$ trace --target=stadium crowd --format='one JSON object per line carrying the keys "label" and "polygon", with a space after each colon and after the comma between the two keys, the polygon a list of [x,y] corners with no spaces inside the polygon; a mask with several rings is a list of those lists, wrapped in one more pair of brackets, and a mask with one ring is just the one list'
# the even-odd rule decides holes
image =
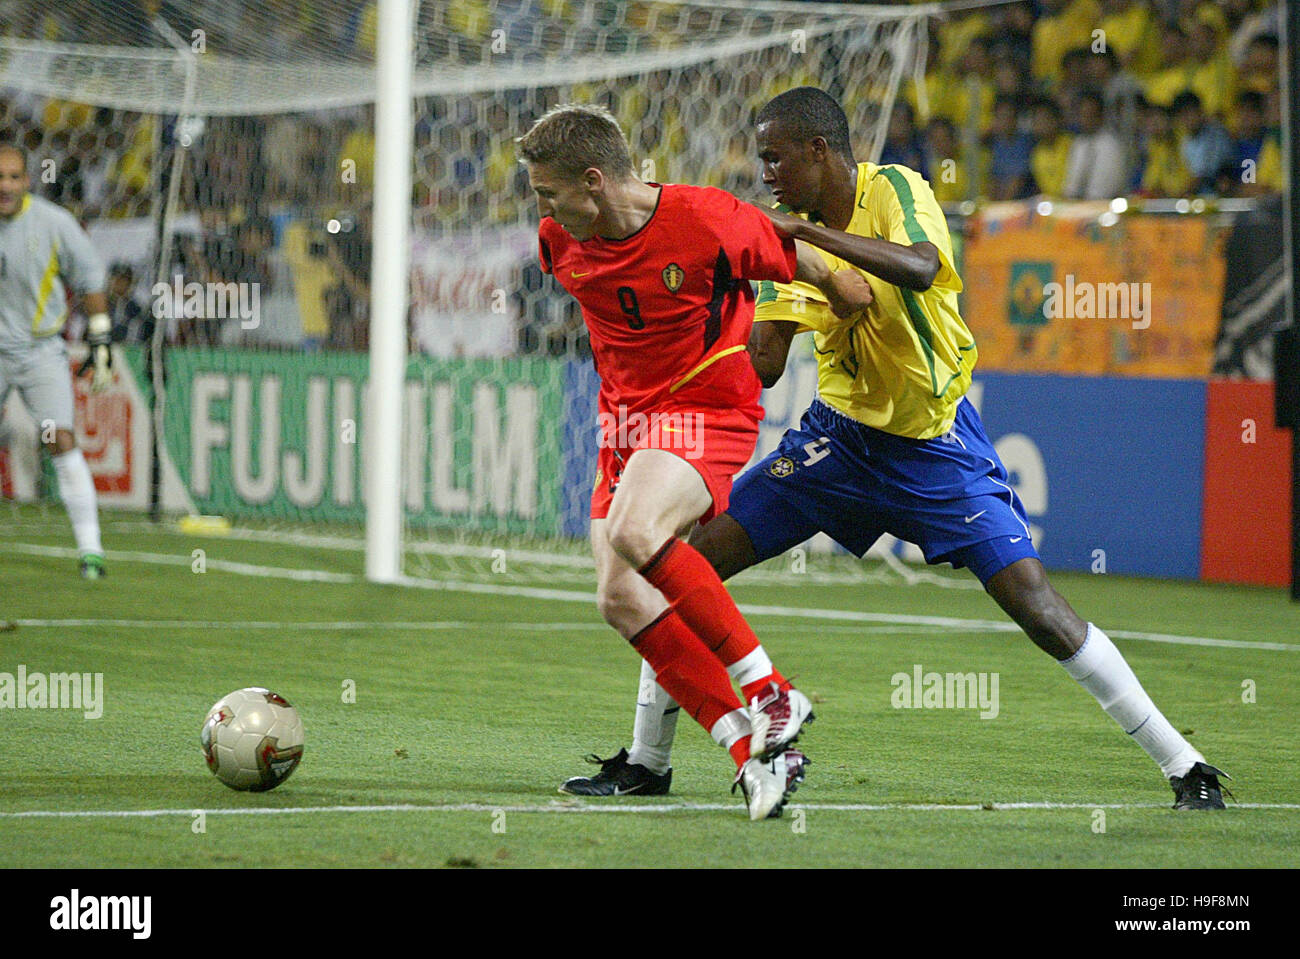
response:
{"label": "stadium crowd", "polygon": [[[925,172],[941,200],[1025,198],[1037,194],[1070,199],[1101,199],[1119,196],[1178,197],[1193,194],[1236,196],[1281,190],[1279,58],[1279,5],[1240,0],[1042,0],[967,12],[942,24],[931,38],[924,89],[908,89],[909,107],[895,112],[883,161],[909,164]],[[923,96],[931,114],[923,123],[916,120]],[[952,176],[944,176],[944,161],[953,158]]]}

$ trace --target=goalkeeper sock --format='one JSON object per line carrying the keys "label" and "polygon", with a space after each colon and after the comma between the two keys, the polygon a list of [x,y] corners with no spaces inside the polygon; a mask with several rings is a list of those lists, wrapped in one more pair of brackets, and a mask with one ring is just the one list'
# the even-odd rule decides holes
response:
{"label": "goalkeeper sock", "polygon": [[1102,707],[1147,753],[1160,767],[1164,777],[1183,776],[1197,762],[1203,762],[1205,758],[1181,736],[1155,706],[1118,650],[1104,632],[1090,623],[1084,643],[1073,656],[1060,662],[1068,673],[1096,698]]}
{"label": "goalkeeper sock", "polygon": [[628,640],[652,669],[659,685],[689,714],[707,730],[716,743],[731,751],[735,760],[739,743],[747,751],[750,731],[748,715],[736,696],[726,671],[671,607]]}
{"label": "goalkeeper sock", "polygon": [[695,549],[675,536],[670,538],[638,572],[661,592],[681,618],[743,688],[747,702],[774,680],[783,687],[788,685],[784,677],[774,669],[769,658],[710,563]]}
{"label": "goalkeeper sock", "polygon": [[60,497],[64,503],[72,526],[79,555],[102,554],[100,531],[97,515],[97,505],[93,479],[80,449],[76,448],[52,457],[58,484]]}
{"label": "goalkeeper sock", "polygon": [[665,774],[670,766],[670,756],[680,707],[658,683],[653,669],[644,658],[641,663],[641,673],[632,743],[628,758],[629,763],[640,765],[659,775]]}

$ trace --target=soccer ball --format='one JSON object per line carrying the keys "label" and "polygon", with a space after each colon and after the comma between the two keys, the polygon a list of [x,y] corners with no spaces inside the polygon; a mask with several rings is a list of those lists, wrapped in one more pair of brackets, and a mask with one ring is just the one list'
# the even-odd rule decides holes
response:
{"label": "soccer ball", "polygon": [[288,701],[263,687],[248,687],[231,693],[220,700],[209,710],[200,733],[201,748],[209,769],[226,785],[236,790],[265,791],[273,788],[289,777],[301,760],[304,747],[304,727],[297,711]]}

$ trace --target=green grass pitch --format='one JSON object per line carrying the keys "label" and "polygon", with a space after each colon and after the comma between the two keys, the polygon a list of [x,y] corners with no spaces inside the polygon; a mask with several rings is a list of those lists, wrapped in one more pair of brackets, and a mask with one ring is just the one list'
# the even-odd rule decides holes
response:
{"label": "green grass pitch", "polygon": [[[730,788],[731,762],[687,716],[679,723],[672,795],[660,798],[578,801],[556,794],[559,781],[584,771],[584,753],[610,754],[629,742],[638,666],[635,653],[597,618],[581,572],[560,581],[485,573],[452,588],[379,587],[361,581],[361,552],[279,541],[193,536],[123,515],[105,517],[110,579],[96,584],[78,579],[65,519],[57,508],[12,508],[0,544],[0,619],[17,625],[0,633],[0,671],[103,673],[104,715],[94,721],[71,709],[0,709],[0,845],[9,866],[327,866],[516,866],[1101,867],[1296,866],[1300,857],[1300,797],[1294,789],[1296,716],[1300,714],[1300,610],[1281,591],[1063,574],[1053,580],[1082,614],[1110,632],[1146,635],[1115,640],[1158,705],[1209,759],[1230,771],[1238,803],[1217,814],[1174,813],[1159,771],[1064,672],[1020,634],[997,629],[1001,614],[981,591],[865,582],[824,583],[799,573],[737,579],[732,590],[743,605],[778,608],[749,617],[775,660],[817,703],[818,720],[801,740],[814,764],[783,819],[751,824]],[[304,762],[288,781],[268,794],[233,793],[206,771],[197,745],[201,719],[218,697],[246,685],[268,685],[298,706],[308,731]],[[895,709],[891,676],[924,671],[998,674],[999,713],[983,720],[976,709]],[[1225,645],[1156,640],[1146,633],[1229,641]],[[907,622],[906,616],[948,616],[944,626]],[[886,620],[851,621],[853,613],[886,614]],[[198,548],[207,572],[194,572]]]}

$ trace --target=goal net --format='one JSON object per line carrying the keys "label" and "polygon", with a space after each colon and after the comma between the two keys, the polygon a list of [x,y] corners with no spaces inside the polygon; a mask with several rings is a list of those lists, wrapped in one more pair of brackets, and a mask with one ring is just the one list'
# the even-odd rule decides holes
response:
{"label": "goal net", "polygon": [[[596,102],[608,107],[627,132],[642,179],[719,186],[747,200],[765,200],[753,147],[752,114],[768,99],[791,86],[819,85],[846,107],[859,158],[878,157],[899,86],[923,72],[927,22],[939,8],[719,0],[467,0],[412,3],[414,130],[409,342],[400,476],[369,476],[365,430],[375,139],[376,0],[174,0],[160,4],[86,0],[78,3],[0,3],[0,141],[21,143],[30,155],[33,189],[78,214],[112,267],[110,291],[124,376],[108,395],[78,395],[81,430],[104,502],[145,508],[156,490],[166,511],[226,515],[245,529],[357,544],[367,484],[398,484],[404,505],[407,573],[427,577],[502,575],[544,581],[591,579],[585,536],[595,451],[595,375],[577,306],[536,263],[536,210],[512,140],[558,102]],[[813,357],[799,354],[779,389],[769,392],[761,455],[812,399]],[[8,496],[39,495],[44,485],[24,478],[22,412],[11,397],[0,477]],[[917,576],[885,552],[889,576]],[[157,426],[157,457],[147,439],[150,421]]]}

